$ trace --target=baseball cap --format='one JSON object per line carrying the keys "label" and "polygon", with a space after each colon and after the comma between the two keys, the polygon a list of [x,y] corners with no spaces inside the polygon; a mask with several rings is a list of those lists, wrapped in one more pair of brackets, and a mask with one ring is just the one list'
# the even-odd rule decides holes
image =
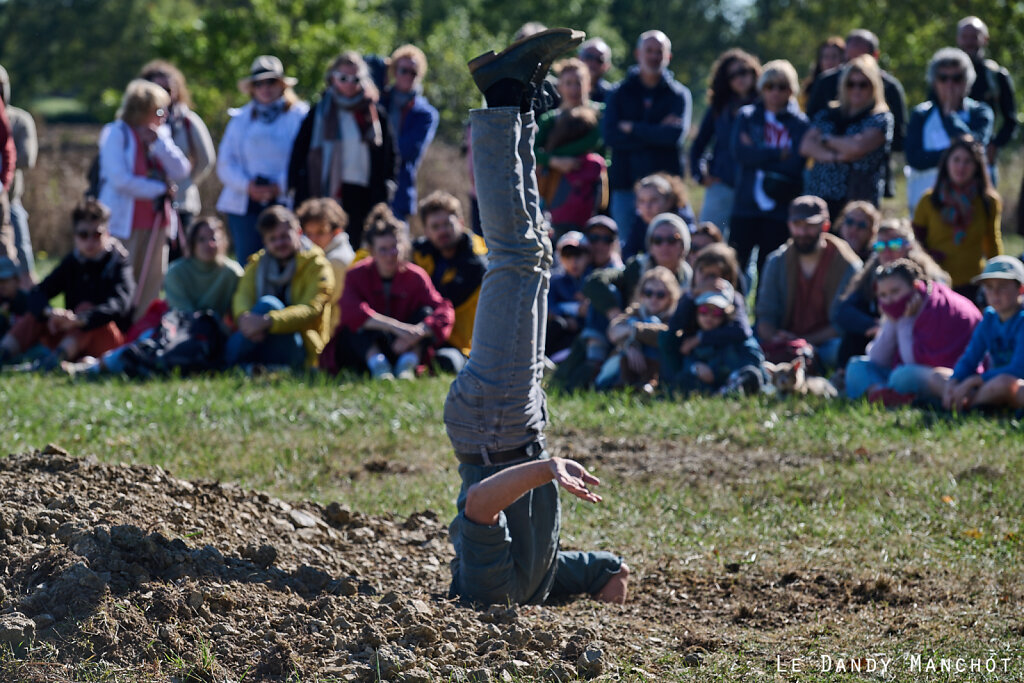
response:
{"label": "baseball cap", "polygon": [[1024,263],[1015,257],[1003,255],[994,257],[988,260],[981,274],[971,279],[971,283],[975,284],[987,279],[1000,279],[1015,280],[1024,285]]}
{"label": "baseball cap", "polygon": [[584,232],[588,232],[595,227],[602,227],[610,231],[614,234],[618,234],[619,231],[616,222],[611,218],[607,216],[598,214],[594,216],[587,221],[584,226]]}
{"label": "baseball cap", "polygon": [[585,251],[589,249],[589,243],[585,235],[578,231],[573,230],[566,233],[557,241],[556,249],[559,253],[566,247],[572,247],[578,250]]}
{"label": "baseball cap", "polygon": [[829,215],[827,203],[821,198],[813,195],[803,195],[793,200],[789,207],[789,211],[788,220],[792,222],[801,221],[811,224],[820,224],[829,221]]}
{"label": "baseball cap", "polygon": [[734,302],[735,291],[731,285],[727,282],[721,282],[716,289],[710,290],[699,295],[695,301],[696,305],[710,304],[725,310],[732,306]]}

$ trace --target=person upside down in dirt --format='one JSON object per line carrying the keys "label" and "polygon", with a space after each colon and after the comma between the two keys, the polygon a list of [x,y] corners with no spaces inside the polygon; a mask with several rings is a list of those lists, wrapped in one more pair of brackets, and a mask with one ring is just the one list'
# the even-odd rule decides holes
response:
{"label": "person upside down in dirt", "polygon": [[489,265],[483,280],[469,361],[452,384],[445,406],[445,425],[460,464],[461,488],[450,533],[456,556],[452,563],[452,595],[485,603],[539,604],[550,598],[586,593],[601,601],[620,603],[626,600],[629,569],[620,557],[607,552],[559,551],[560,508],[558,486],[589,503],[602,501],[592,489],[601,483],[579,463],[547,453],[543,434],[547,421],[546,397],[541,384],[552,248],[538,204],[533,143],[536,128],[533,101],[554,58],[582,41],[582,32],[555,28],[518,41],[497,56],[490,52],[470,62],[470,69],[487,102],[487,109],[471,110],[472,148],[484,235],[489,251]]}

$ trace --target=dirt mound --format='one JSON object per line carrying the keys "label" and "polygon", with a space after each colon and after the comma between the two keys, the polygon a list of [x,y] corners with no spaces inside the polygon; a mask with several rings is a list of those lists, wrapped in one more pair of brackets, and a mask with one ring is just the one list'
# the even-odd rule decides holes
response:
{"label": "dirt mound", "polygon": [[[72,665],[86,660],[192,680],[252,680],[325,677],[359,681],[500,680],[539,676],[560,680],[601,675],[615,654],[600,638],[599,614],[603,607],[588,602],[589,617],[537,607],[474,609],[446,599],[451,553],[445,522],[429,511],[398,519],[365,516],[336,503],[325,507],[308,502],[297,506],[226,483],[180,481],[158,467],[101,464],[94,458],[74,458],[55,447],[40,453],[0,458],[0,489],[6,493],[0,519],[0,642],[14,649],[17,658],[0,666],[17,667],[18,680],[54,680],[54,663]],[[42,669],[25,662],[43,656],[51,661]]]}

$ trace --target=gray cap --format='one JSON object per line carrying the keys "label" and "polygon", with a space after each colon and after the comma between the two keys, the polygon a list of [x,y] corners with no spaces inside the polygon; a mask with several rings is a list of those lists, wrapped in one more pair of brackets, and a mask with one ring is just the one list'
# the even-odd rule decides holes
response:
{"label": "gray cap", "polygon": [[695,305],[711,304],[721,309],[726,310],[734,304],[735,291],[731,285],[726,280],[719,283],[716,289],[704,292],[697,297],[695,301]]}
{"label": "gray cap", "polygon": [[14,262],[8,256],[0,256],[0,279],[7,279],[17,277],[17,268]]}
{"label": "gray cap", "polygon": [[976,284],[988,279],[998,279],[1015,280],[1024,285],[1024,263],[1015,257],[1003,255],[994,257],[988,260],[981,274],[971,279],[971,283]]}

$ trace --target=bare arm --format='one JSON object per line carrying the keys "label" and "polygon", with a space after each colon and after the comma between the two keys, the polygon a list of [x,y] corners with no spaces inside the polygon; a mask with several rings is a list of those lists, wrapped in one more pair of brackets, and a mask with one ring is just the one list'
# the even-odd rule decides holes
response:
{"label": "bare arm", "polygon": [[554,480],[561,486],[583,500],[590,502],[600,502],[602,498],[587,487],[600,485],[600,481],[579,464],[574,461],[554,456],[549,460],[530,461],[501,471],[471,486],[467,492],[464,513],[469,520],[481,525],[493,525],[497,523],[501,512],[529,491]]}

